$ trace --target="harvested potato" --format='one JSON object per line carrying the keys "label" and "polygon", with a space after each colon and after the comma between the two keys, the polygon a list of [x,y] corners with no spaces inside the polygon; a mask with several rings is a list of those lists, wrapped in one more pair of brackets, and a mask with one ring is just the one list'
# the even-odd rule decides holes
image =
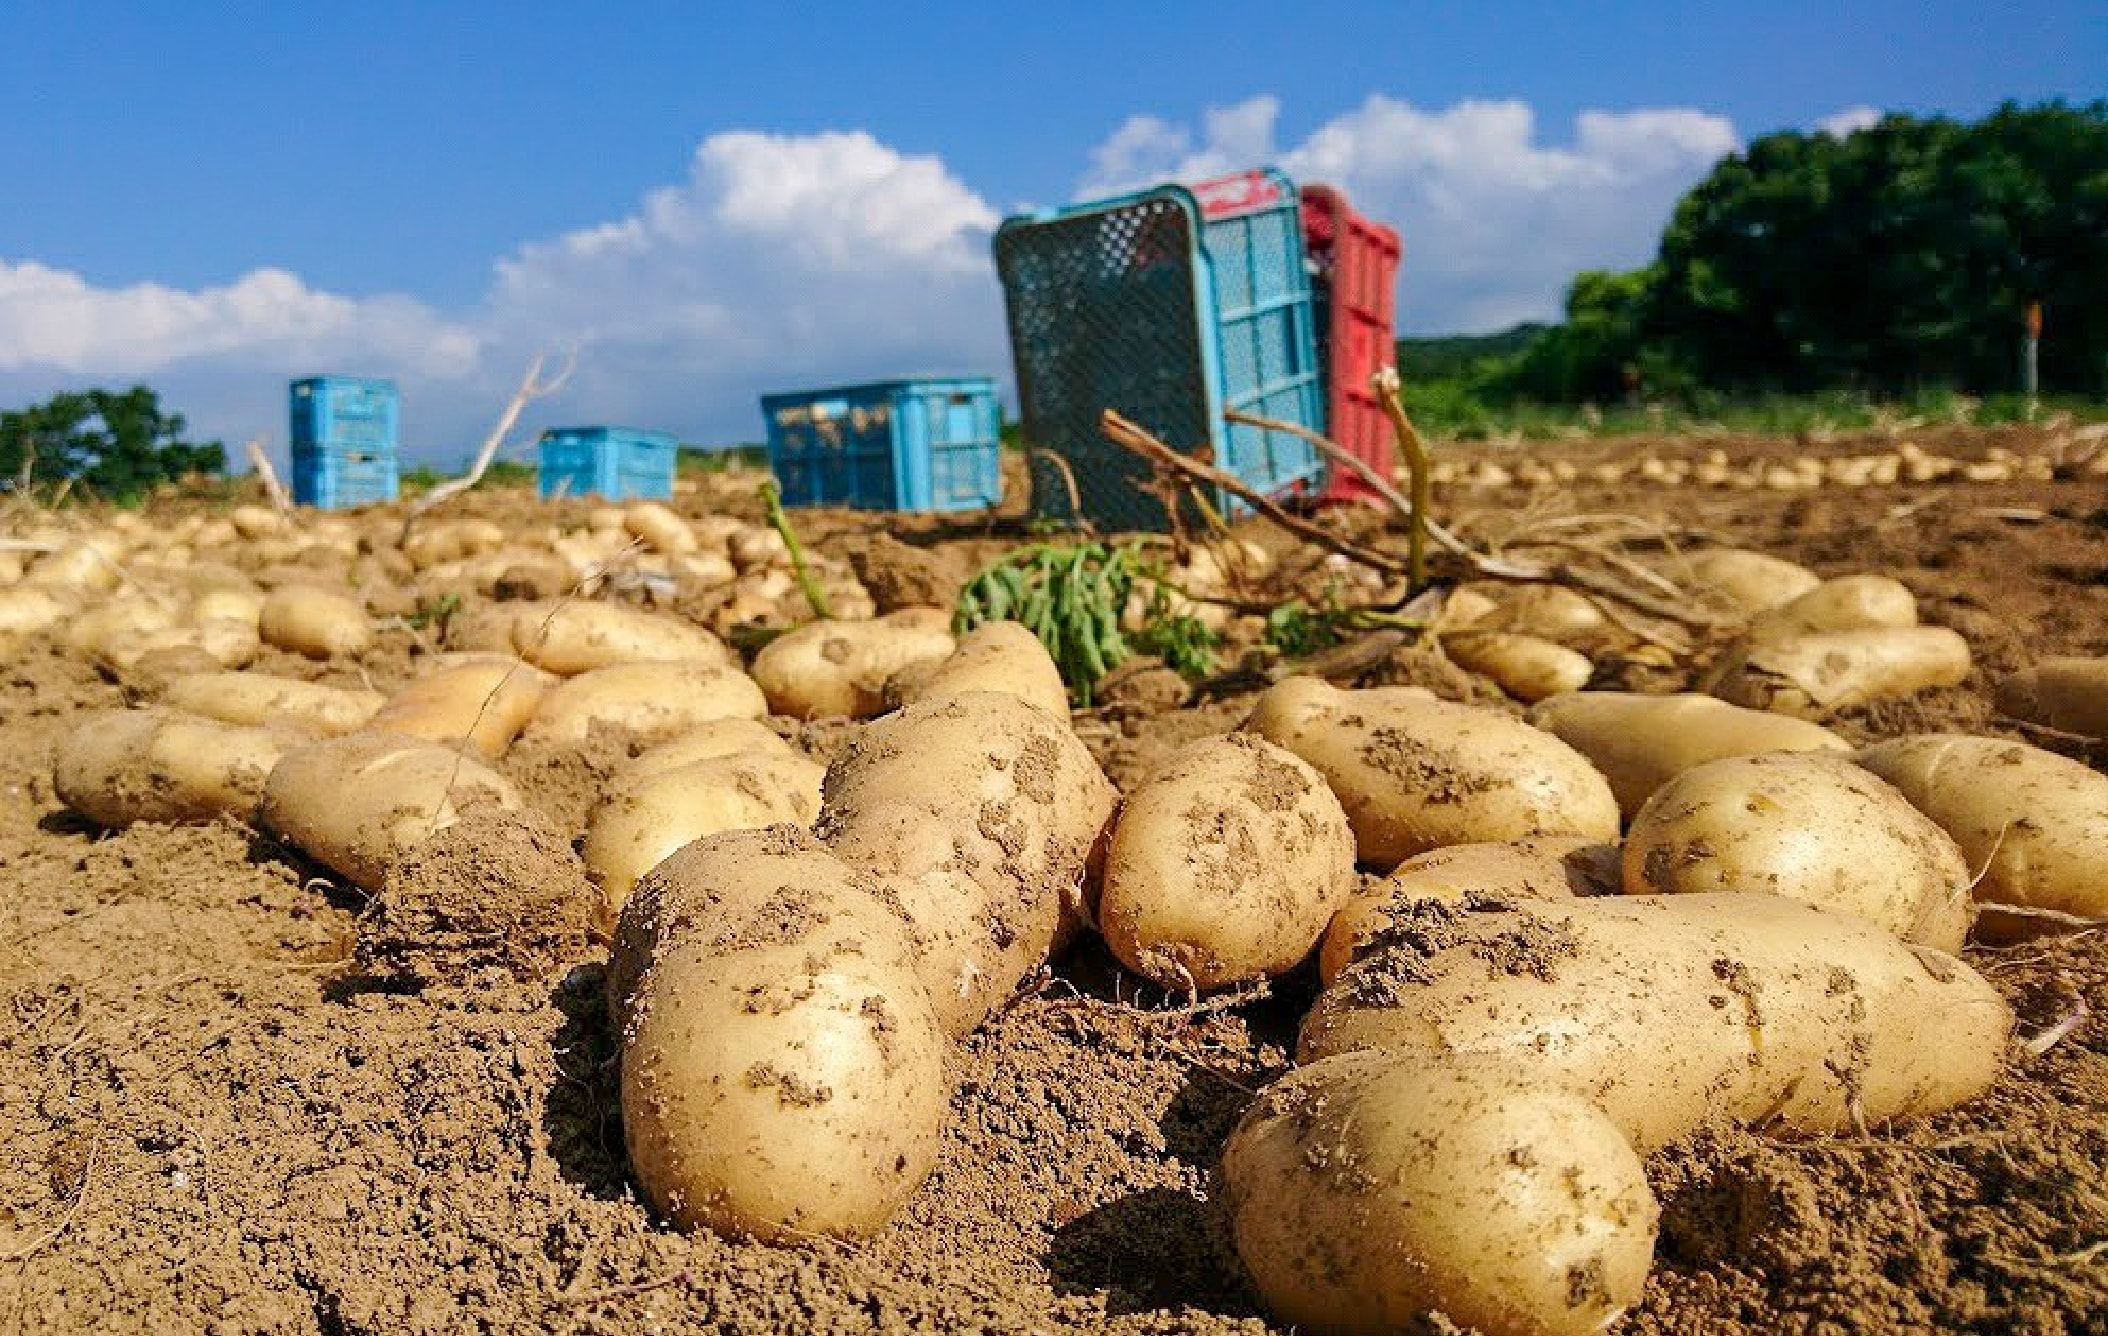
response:
{"label": "harvested potato", "polygon": [[70,542],[39,559],[24,577],[30,586],[79,594],[101,593],[116,589],[123,577],[117,560],[122,554],[122,544],[98,543],[90,538]]}
{"label": "harvested potato", "polygon": [[[1494,605],[1471,622],[1472,630],[1501,631],[1532,636],[1566,646],[1593,649],[1628,638],[1612,624],[1593,600],[1571,589],[1549,583],[1499,587],[1487,599]],[[1467,599],[1464,610],[1469,611],[1474,604]]]}
{"label": "harvested potato", "polygon": [[133,640],[144,634],[170,628],[178,622],[176,610],[165,603],[140,595],[115,597],[70,619],[65,626],[64,642],[71,651],[85,658],[103,659],[112,643]]}
{"label": "harvested potato", "polygon": [[0,635],[21,638],[41,633],[59,625],[75,612],[77,604],[61,592],[39,586],[19,585],[0,590]]}
{"label": "harvested potato", "polygon": [[1751,621],[1747,632],[1754,638],[1790,638],[1808,633],[1913,626],[1918,620],[1916,598],[1906,586],[1888,576],[1861,574],[1826,580],[1788,602],[1760,613]]}
{"label": "harvested potato", "polygon": [[694,840],[724,832],[786,824],[808,828],[818,814],[824,767],[799,755],[757,752],[716,757],[626,778],[592,815],[582,850],[583,860],[602,890],[607,920],[611,922],[637,880],[678,849]]}
{"label": "harvested potato", "polygon": [[191,674],[173,678],[161,695],[162,704],[194,714],[230,723],[250,725],[271,724],[307,732],[338,736],[364,727],[387,698],[374,691],[343,688],[256,673],[228,671]]}
{"label": "harvested potato", "polygon": [[885,709],[884,688],[888,678],[920,662],[943,660],[955,650],[948,614],[933,608],[910,608],[867,621],[821,621],[802,626],[770,642],[753,660],[752,671],[773,712],[803,719],[830,717],[866,718]]}
{"label": "harvested potato", "polygon": [[523,609],[511,622],[511,645],[521,657],[547,671],[566,677],[625,663],[688,660],[720,667],[734,662],[725,644],[706,629],[670,615],[652,613],[616,604],[573,600],[548,609],[533,607]]}
{"label": "harvested potato", "polygon": [[266,780],[288,744],[286,736],[267,729],[235,726],[154,709],[111,711],[92,716],[58,744],[53,767],[54,790],[65,805],[104,826],[119,827],[136,821],[179,822],[206,820],[223,814],[245,819],[256,807]]}
{"label": "harvested potato", "polygon": [[1441,701],[1416,688],[1339,689],[1315,678],[1291,677],[1265,691],[1244,727],[1297,754],[1324,775],[1348,814],[1362,862],[1387,869],[1417,854],[1448,845],[1515,840],[1538,834],[1572,834],[1613,841],[1619,830],[1617,805],[1606,780],[1577,752],[1552,736],[1505,715]]}
{"label": "harvested potato", "polygon": [[1591,1097],[1644,1153],[1716,1119],[1767,1123],[1806,1133],[1843,1132],[1943,1110],[1987,1091],[2002,1067],[2013,1014],[1990,983],[1957,958],[1897,939],[1872,923],[1769,895],[1732,893],[1453,904],[1422,902],[1414,926],[1349,968],[1321,996],[1301,1028],[1299,1061],[1367,1048],[1390,1049],[1428,1059],[1450,1054],[1498,1055],[1546,1083]]}
{"label": "harvested potato", "polygon": [[1286,973],[1307,956],[1353,885],[1355,845],[1344,811],[1321,775],[1293,754],[1253,734],[1236,734],[1199,740],[1182,748],[1127,795],[1107,853],[1097,919],[1107,944],[1124,965],[1165,987],[1197,992]]}
{"label": "harvested potato", "polygon": [[883,691],[888,704],[901,705],[972,691],[992,691],[1010,694],[1065,718],[1069,712],[1069,697],[1059,669],[1038,637],[1021,623],[999,620],[982,625],[958,641],[954,652],[940,660],[921,660],[893,673]]}
{"label": "harvested potato", "polygon": [[287,584],[269,593],[260,611],[257,630],[264,643],[314,659],[358,655],[372,644],[374,631],[362,602],[341,593],[309,585]]}
{"label": "harvested potato", "polygon": [[1577,692],[1587,684],[1594,670],[1592,661],[1584,654],[1547,639],[1521,633],[1475,630],[1448,633],[1439,639],[1443,651],[1463,669],[1488,677],[1505,693],[1528,704],[1559,693]]}
{"label": "harvested potato", "polygon": [[1846,708],[1888,698],[1907,696],[1928,688],[1956,686],[1967,678],[1972,661],[1966,640],[1948,628],[1918,626],[1811,633],[1796,637],[1740,641],[1717,668],[1710,692],[1731,703],[1806,718],[1822,718]]}
{"label": "harvested potato", "polygon": [[1066,720],[1005,694],[975,692],[910,706],[859,729],[827,771],[822,812],[815,828],[843,861],[874,876],[902,904],[917,934],[918,966],[949,1032],[969,1031],[1013,991],[1084,918],[1084,882],[1118,795]]}
{"label": "harvested potato", "polygon": [[1611,1119],[1574,1091],[1529,1079],[1526,1068],[1497,1060],[1356,1052],[1314,1061],[1265,1090],[1240,1121],[1223,1152],[1223,1195],[1235,1245],[1273,1314],[1302,1331],[1384,1334],[1418,1329],[1429,1311],[1485,1336],[1581,1336],[1602,1331],[1638,1300],[1651,1264],[1659,1210],[1637,1154]]}
{"label": "harvested potato", "polygon": [[1628,894],[1682,894],[1723,891],[1761,891],[1870,920],[1903,939],[1950,952],[1959,952],[1970,925],[1969,870],[1953,840],[1890,787],[1843,757],[1814,753],[1777,753],[1721,759],[1686,771],[1659,788],[1633,820],[1624,845],[1624,888]]}
{"label": "harvested potato", "polygon": [[194,625],[210,621],[227,621],[244,623],[253,631],[259,626],[265,595],[252,589],[206,588],[197,593],[191,602],[187,616]]}
{"label": "harvested potato", "polygon": [[1998,683],[1993,696],[1999,710],[2015,718],[2087,737],[2108,737],[2108,657],[2065,657],[2046,658],[2036,665],[2009,675]]}
{"label": "harvested potato", "polygon": [[754,681],[736,669],[701,660],[621,663],[584,672],[546,691],[526,733],[546,742],[584,743],[596,725],[622,730],[648,741],[665,740],[711,720],[733,717],[759,719],[767,713],[766,701]]}
{"label": "harvested potato", "polygon": [[1694,586],[1697,593],[1713,597],[1739,611],[1752,616],[1796,599],[1821,584],[1820,577],[1803,566],[1759,552],[1729,548],[1701,550],[1682,557],[1671,570],[1671,576]]}
{"label": "harvested potato", "polygon": [[758,754],[792,756],[799,754],[791,745],[756,718],[723,718],[704,722],[667,741],[644,750],[620,770],[616,783],[631,784],[662,772],[728,756]]}
{"label": "harvested potato", "polygon": [[2006,941],[2040,931],[2108,923],[2108,777],[2081,763],[2029,745],[2005,740],[1948,734],[1926,734],[1882,741],[1856,752],[1856,762],[1889,784],[1956,841],[1969,868],[1978,873],[1973,892],[1981,907],[1976,935]]}
{"label": "harvested potato", "polygon": [[372,730],[439,742],[464,742],[487,760],[501,756],[536,712],[553,679],[519,659],[493,658],[454,664],[412,682],[387,701],[368,723]]}
{"label": "harvested potato", "polygon": [[1527,714],[1528,721],[1574,747],[1606,776],[1628,820],[1660,785],[1697,765],[1731,756],[1788,751],[1847,751],[1850,745],[1828,729],[1807,721],[1734,705],[1700,693],[1653,695],[1602,691],[1557,695],[1541,701]]}
{"label": "harvested potato", "polygon": [[798,832],[780,829],[723,834],[688,846],[659,867],[639,890],[617,936],[628,991],[621,1061],[621,1104],[629,1153],[646,1193],[675,1223],[770,1241],[868,1235],[886,1224],[935,1164],[949,1099],[945,1070],[946,1040],[927,992],[908,963],[909,931],[862,880]]}
{"label": "harvested potato", "polygon": [[1454,845],[1422,854],[1401,863],[1388,878],[1353,892],[1340,906],[1325,932],[1320,948],[1320,978],[1327,985],[1396,924],[1410,924],[1415,903],[1427,899],[1460,902],[1476,897],[1498,896],[1550,899],[1619,893],[1623,883],[1618,846],[1578,836],[1538,836],[1515,842]]}
{"label": "harvested potato", "polygon": [[656,502],[639,502],[624,508],[621,513],[622,528],[657,552],[668,555],[693,553],[699,549],[698,539],[686,522],[665,506]]}
{"label": "harvested potato", "polygon": [[389,870],[409,850],[460,819],[463,810],[489,804],[516,811],[522,803],[512,783],[472,758],[439,744],[374,732],[313,741],[286,751],[266,782],[259,814],[264,825],[363,889],[379,890]]}

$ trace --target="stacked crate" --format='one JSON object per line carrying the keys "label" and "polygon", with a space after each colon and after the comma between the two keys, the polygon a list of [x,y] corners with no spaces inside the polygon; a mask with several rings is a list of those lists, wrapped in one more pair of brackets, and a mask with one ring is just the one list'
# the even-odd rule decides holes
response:
{"label": "stacked crate", "polygon": [[[1399,234],[1354,212],[1343,192],[1324,185],[1306,185],[1300,193],[1306,247],[1312,267],[1319,357],[1327,390],[1326,435],[1386,479],[1393,475],[1393,429],[1370,383],[1374,372],[1393,363],[1395,355],[1395,287],[1401,256]],[[1352,468],[1334,467],[1321,496],[1326,501],[1372,501],[1376,492]]]}
{"label": "stacked crate", "polygon": [[610,500],[649,499],[663,500],[672,498],[679,445],[672,434],[617,427],[597,426],[558,428],[545,431],[539,442],[538,492],[542,498],[595,495]]}
{"label": "stacked crate", "polygon": [[399,397],[393,381],[326,376],[296,380],[289,386],[292,488],[296,503],[333,510],[391,501],[399,495],[398,435],[399,431]]}
{"label": "stacked crate", "polygon": [[988,377],[906,379],[762,396],[769,464],[779,482],[786,505],[837,506],[869,510],[952,512],[988,508],[1000,502],[1000,409],[994,381]]}

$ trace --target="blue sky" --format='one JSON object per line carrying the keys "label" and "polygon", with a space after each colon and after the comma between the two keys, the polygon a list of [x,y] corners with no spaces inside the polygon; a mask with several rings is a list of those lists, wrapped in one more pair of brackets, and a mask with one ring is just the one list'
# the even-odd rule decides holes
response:
{"label": "blue sky", "polygon": [[1412,332],[1479,330],[1553,312],[1574,269],[1644,261],[1672,202],[1721,154],[1767,130],[1849,124],[1867,109],[1978,115],[2000,102],[2108,93],[2108,5],[2046,2],[2008,15],[1964,3],[1339,5],[1336,22],[1309,18],[1319,7],[1233,3],[992,5],[396,4],[77,4],[24,0],[0,13],[0,405],[32,400],[65,385],[145,378],[212,435],[282,437],[282,379],[314,369],[400,377],[411,449],[446,462],[474,439],[535,347],[582,339],[580,378],[539,416],[648,421],[706,440],[753,436],[760,390],[917,370],[1007,371],[986,230],[1013,208],[1266,159],[1339,183],[1407,235],[1402,317]]}

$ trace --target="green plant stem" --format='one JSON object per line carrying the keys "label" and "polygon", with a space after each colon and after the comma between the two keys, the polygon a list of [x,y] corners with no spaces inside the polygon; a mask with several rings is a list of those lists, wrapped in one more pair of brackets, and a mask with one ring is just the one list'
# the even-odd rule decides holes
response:
{"label": "green plant stem", "polygon": [[1428,515],[1431,498],[1430,462],[1426,446],[1403,408],[1399,375],[1395,368],[1386,367],[1378,370],[1372,378],[1372,386],[1391,420],[1400,449],[1405,453],[1409,473],[1411,514],[1408,535],[1408,593],[1418,593],[1425,585],[1425,555]]}
{"label": "green plant stem", "polygon": [[769,523],[783,540],[792,564],[794,579],[817,619],[831,619],[831,610],[823,589],[808,567],[802,546],[782,506],[780,490],[774,478],[767,478],[760,484],[759,492]]}

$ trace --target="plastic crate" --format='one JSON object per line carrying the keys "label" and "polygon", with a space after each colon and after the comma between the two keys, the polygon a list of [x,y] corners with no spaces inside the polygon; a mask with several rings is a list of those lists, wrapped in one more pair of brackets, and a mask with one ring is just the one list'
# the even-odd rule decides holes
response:
{"label": "plastic crate", "polygon": [[364,450],[354,447],[294,444],[291,454],[293,499],[296,503],[330,511],[393,501],[399,495],[399,473],[396,453]]}
{"label": "plastic crate", "polygon": [[393,453],[398,446],[399,396],[393,381],[326,376],[293,381],[290,386],[290,439],[294,446],[326,446],[349,447],[373,453]]}
{"label": "plastic crate", "polygon": [[[1044,518],[1086,518],[1105,529],[1162,529],[1168,520],[1162,500],[1142,489],[1150,480],[1147,465],[1101,437],[1101,411],[1115,408],[1177,449],[1206,453],[1217,465],[1266,495],[1314,490],[1323,469],[1314,448],[1291,434],[1226,423],[1223,412],[1235,408],[1317,430],[1323,413],[1297,198],[1289,179],[1270,169],[1212,181],[1191,189],[1168,185],[1124,197],[1005,220],[995,238],[1026,437],[1065,459],[1074,475],[1076,502],[1072,507],[1067,479],[1044,459],[1034,456],[1034,510]],[[1243,508],[1225,491],[1210,500],[1231,513]]]}
{"label": "plastic crate", "polygon": [[769,461],[788,506],[842,506],[872,510],[951,512],[987,508],[1000,502],[1000,410],[993,379],[985,377],[905,379],[761,397]]}
{"label": "plastic crate", "polygon": [[[1327,396],[1327,436],[1388,479],[1394,469],[1394,436],[1389,420],[1369,383],[1373,373],[1395,360],[1395,291],[1402,250],[1399,234],[1354,212],[1343,193],[1325,185],[1308,185],[1300,191],[1305,244],[1312,263]],[[1374,502],[1375,491],[1352,469],[1333,467],[1321,497],[1325,501]]]}
{"label": "plastic crate", "polygon": [[538,490],[541,497],[597,495],[609,500],[672,498],[679,443],[672,434],[615,427],[558,427],[544,432],[539,442]]}

